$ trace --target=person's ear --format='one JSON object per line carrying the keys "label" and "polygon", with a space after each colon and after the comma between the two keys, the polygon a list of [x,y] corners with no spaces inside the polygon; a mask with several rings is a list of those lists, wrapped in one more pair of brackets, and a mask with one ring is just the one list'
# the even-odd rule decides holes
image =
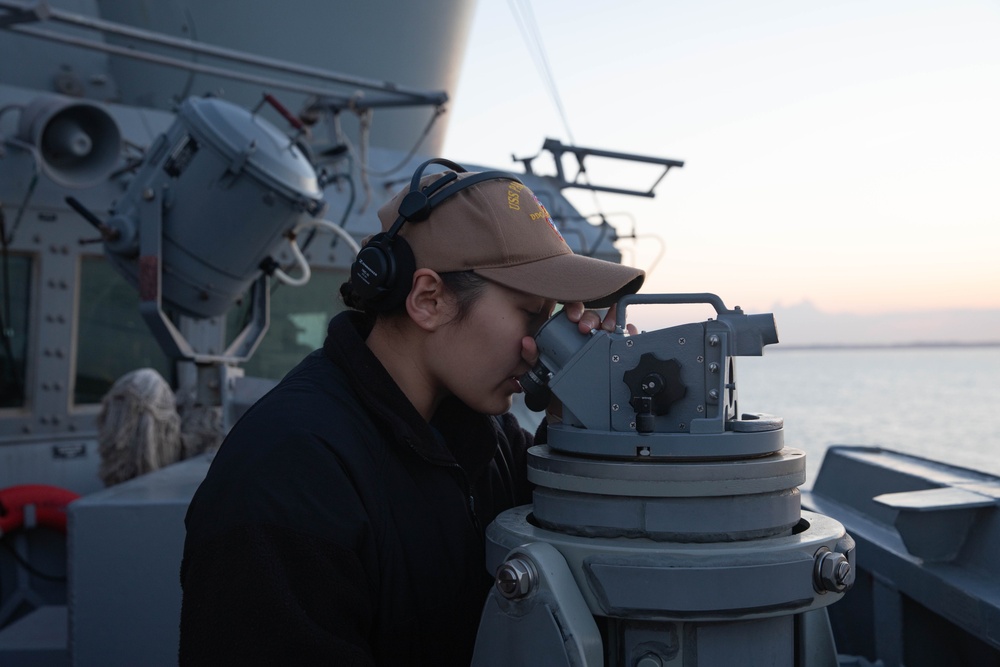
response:
{"label": "person's ear", "polygon": [[426,331],[434,331],[452,318],[449,295],[439,274],[429,269],[421,268],[414,273],[412,287],[405,303],[409,317],[415,324]]}

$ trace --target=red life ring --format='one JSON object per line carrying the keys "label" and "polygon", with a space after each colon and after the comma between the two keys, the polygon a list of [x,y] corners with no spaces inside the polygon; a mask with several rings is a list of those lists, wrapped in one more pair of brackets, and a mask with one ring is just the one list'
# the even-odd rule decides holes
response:
{"label": "red life ring", "polygon": [[20,528],[24,526],[25,507],[34,505],[35,509],[35,525],[45,526],[66,533],[66,506],[81,496],[63,488],[45,485],[19,485],[0,490],[0,536]]}

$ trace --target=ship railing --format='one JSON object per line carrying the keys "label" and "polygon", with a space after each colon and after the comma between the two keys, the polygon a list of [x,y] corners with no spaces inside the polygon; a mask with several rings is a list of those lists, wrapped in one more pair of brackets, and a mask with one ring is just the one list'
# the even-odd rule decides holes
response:
{"label": "ship railing", "polygon": [[[563,144],[557,139],[546,138],[541,150],[551,152],[557,174],[550,178],[559,189],[570,188],[578,188],[610,193],[654,198],[654,190],[673,167],[679,168],[684,166],[684,162],[679,160]],[[586,158],[591,157],[614,159],[663,166],[663,171],[648,190],[640,190],[591,184],[587,176],[587,171],[584,163]],[[574,156],[577,164],[577,171],[572,180],[568,179],[563,163],[563,157],[567,154]],[[521,161],[527,174],[534,174],[532,162],[540,156],[541,152],[533,156],[521,158],[511,157],[516,161]]]}

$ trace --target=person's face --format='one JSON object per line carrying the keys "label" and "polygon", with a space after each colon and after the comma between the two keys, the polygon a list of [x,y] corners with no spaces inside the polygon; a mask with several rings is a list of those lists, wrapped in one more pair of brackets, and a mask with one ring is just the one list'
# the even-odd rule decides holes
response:
{"label": "person's face", "polygon": [[451,322],[441,329],[431,361],[434,374],[444,391],[453,395],[478,412],[489,414],[501,414],[510,409],[513,394],[521,392],[517,378],[531,368],[525,358],[525,345],[531,343],[530,339],[551,315],[555,306],[554,301],[514,290],[489,282],[464,319]]}

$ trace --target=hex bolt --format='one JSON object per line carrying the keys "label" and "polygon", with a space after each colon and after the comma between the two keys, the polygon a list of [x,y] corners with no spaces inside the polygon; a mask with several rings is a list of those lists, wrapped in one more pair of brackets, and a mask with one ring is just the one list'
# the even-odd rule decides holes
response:
{"label": "hex bolt", "polygon": [[848,559],[845,556],[836,566],[834,569],[834,577],[840,586],[841,585],[848,586],[850,581],[851,571],[851,567]]}
{"label": "hex bolt", "polygon": [[814,576],[814,588],[818,593],[833,592],[843,592],[848,589],[853,582],[853,572],[846,554],[830,551],[827,547],[822,547],[815,553]]}
{"label": "hex bolt", "polygon": [[534,567],[528,560],[521,558],[512,558],[504,563],[498,568],[495,583],[497,589],[506,599],[513,600],[521,599],[529,594],[534,587],[537,578]]}

